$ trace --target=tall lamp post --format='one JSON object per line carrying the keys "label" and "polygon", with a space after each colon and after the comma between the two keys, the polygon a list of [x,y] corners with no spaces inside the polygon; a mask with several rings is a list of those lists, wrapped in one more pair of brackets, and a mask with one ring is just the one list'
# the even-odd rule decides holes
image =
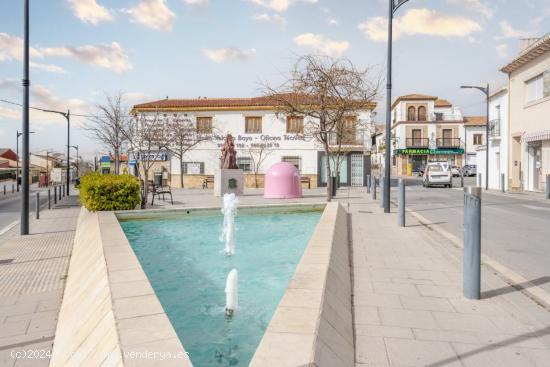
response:
{"label": "tall lamp post", "polygon": [[[23,133],[17,130],[16,133],[16,182],[17,192],[19,192],[19,186],[20,188],[19,181],[19,137],[23,135]],[[28,133],[31,134],[35,132],[31,131]]]}
{"label": "tall lamp post", "polygon": [[70,183],[70,146],[70,109],[66,112],[51,110],[35,108],[41,111],[49,113],[53,113],[61,115],[66,118],[67,122],[67,157],[66,180],[66,195],[69,196],[70,192],[69,193]]}
{"label": "tall lamp post", "polygon": [[78,163],[79,155],[79,149],[78,145],[74,145],[76,146],[70,146],[76,150],[76,176],[78,179],[79,175],[79,167]]}
{"label": "tall lamp post", "polygon": [[486,155],[485,178],[485,190],[488,190],[489,182],[489,107],[490,91],[490,87],[487,83],[486,87],[474,86],[461,86],[461,88],[466,89],[476,89],[482,91],[486,96],[486,151]]}
{"label": "tall lamp post", "polygon": [[29,63],[29,0],[25,0],[24,5],[24,46],[23,51],[24,55],[23,72],[23,78],[22,82],[23,90],[22,128],[22,153],[23,157],[22,162],[22,187],[21,204],[20,235],[29,235],[29,147],[29,92],[30,86]]}
{"label": "tall lamp post", "polygon": [[404,4],[410,0],[390,0],[389,3],[388,28],[388,48],[387,71],[387,87],[386,110],[386,118],[385,143],[386,147],[385,158],[385,175],[383,191],[383,205],[385,213],[390,213],[391,163],[391,113],[392,79],[392,43],[393,39],[392,35],[393,27],[393,17],[397,10]]}

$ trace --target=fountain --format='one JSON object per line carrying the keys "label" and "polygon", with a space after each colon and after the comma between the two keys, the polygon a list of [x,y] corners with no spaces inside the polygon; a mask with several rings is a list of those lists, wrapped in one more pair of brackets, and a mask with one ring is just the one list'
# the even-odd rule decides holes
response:
{"label": "fountain", "polygon": [[228,256],[234,255],[235,251],[235,215],[237,207],[239,201],[234,193],[232,193],[223,195],[223,201],[224,205],[221,211],[224,216],[223,227],[222,232],[219,240],[225,242],[225,248],[224,253]]}
{"label": "fountain", "polygon": [[233,316],[234,312],[238,309],[238,273],[237,269],[232,269],[228,275],[226,283],[225,294],[226,292],[226,301],[225,314],[230,317]]}

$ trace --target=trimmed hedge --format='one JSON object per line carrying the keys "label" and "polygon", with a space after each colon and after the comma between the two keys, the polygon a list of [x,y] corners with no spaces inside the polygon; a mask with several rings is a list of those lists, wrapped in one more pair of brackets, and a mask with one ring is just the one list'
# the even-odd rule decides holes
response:
{"label": "trimmed hedge", "polygon": [[139,181],[135,177],[128,175],[122,175],[102,174],[96,172],[85,175],[81,179],[80,188],[80,199],[82,204],[90,211],[133,210],[141,201]]}

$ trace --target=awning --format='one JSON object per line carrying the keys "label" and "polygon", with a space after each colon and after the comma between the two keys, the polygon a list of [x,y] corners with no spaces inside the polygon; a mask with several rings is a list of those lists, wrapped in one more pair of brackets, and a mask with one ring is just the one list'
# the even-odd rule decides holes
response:
{"label": "awning", "polygon": [[550,130],[542,130],[544,131],[540,131],[531,133],[526,133],[522,135],[521,141],[526,143],[533,142],[537,141],[550,140]]}

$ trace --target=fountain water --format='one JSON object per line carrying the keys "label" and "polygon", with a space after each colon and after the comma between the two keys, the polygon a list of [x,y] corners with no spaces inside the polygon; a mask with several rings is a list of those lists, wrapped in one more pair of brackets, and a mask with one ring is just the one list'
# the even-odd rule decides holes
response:
{"label": "fountain water", "polygon": [[238,308],[238,273],[237,269],[232,269],[228,275],[226,283],[225,294],[226,292],[226,303],[225,312],[227,316],[232,316]]}
{"label": "fountain water", "polygon": [[225,249],[224,251],[226,255],[230,256],[235,253],[235,215],[239,200],[233,193],[223,195],[224,208],[223,206],[222,211],[224,215],[223,227],[221,235],[219,240],[225,242]]}

